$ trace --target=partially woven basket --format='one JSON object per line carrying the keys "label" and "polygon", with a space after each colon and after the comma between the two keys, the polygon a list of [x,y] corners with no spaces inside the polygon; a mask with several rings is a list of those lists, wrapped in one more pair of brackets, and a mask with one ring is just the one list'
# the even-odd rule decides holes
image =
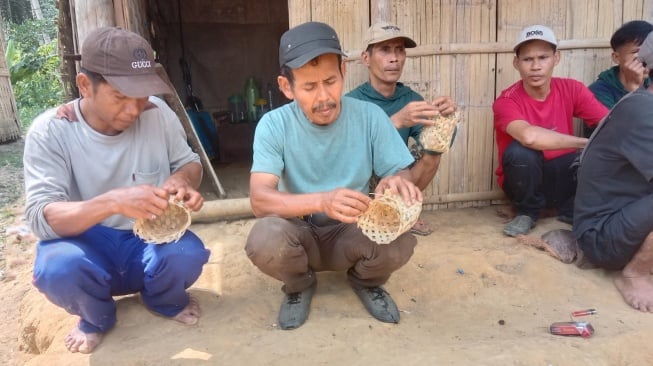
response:
{"label": "partially woven basket", "polygon": [[434,118],[435,124],[432,126],[424,126],[421,131],[419,138],[419,141],[423,149],[443,153],[448,151],[450,147],[455,129],[461,118],[460,110],[446,116],[438,115]]}
{"label": "partially woven basket", "polygon": [[358,226],[367,237],[378,244],[388,244],[407,231],[413,226],[418,219],[421,212],[422,207],[421,203],[416,203],[410,206],[406,205],[401,196],[391,194],[387,189],[384,194],[375,198],[369,205],[367,210],[358,218]]}
{"label": "partially woven basket", "polygon": [[135,234],[147,243],[152,244],[161,244],[178,241],[185,232],[191,223],[191,218],[190,211],[184,206],[182,202],[176,201],[174,197],[170,197],[168,205],[163,214],[153,219],[138,219],[133,226],[133,230]]}

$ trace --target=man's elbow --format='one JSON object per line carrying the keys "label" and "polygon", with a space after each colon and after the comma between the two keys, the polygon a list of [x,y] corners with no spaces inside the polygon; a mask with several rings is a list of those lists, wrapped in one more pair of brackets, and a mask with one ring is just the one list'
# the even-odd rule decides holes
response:
{"label": "man's elbow", "polygon": [[250,198],[250,204],[253,215],[258,218],[266,216],[267,214],[266,210],[264,209],[264,205],[263,205],[253,197],[251,195]]}
{"label": "man's elbow", "polygon": [[530,148],[532,149],[537,143],[537,134],[529,132],[525,132],[521,137],[517,139],[524,147]]}

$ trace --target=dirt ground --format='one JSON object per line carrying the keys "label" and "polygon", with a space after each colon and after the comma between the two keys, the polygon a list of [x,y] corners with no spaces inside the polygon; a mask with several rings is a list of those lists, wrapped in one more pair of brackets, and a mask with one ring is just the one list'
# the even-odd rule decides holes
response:
{"label": "dirt ground", "polygon": [[[198,325],[189,327],[152,315],[142,305],[138,296],[118,298],[118,323],[92,355],[69,354],[63,346],[63,338],[78,320],[49,303],[30,283],[33,240],[16,240],[16,234],[6,235],[6,229],[20,223],[20,203],[20,199],[2,208],[3,239],[0,268],[5,273],[0,285],[0,365],[286,365],[528,365],[649,365],[653,359],[653,316],[635,311],[626,305],[612,283],[614,273],[601,270],[582,270],[562,263],[542,252],[504,236],[501,231],[505,219],[497,214],[497,206],[427,212],[422,216],[436,228],[435,234],[418,238],[418,245],[411,261],[394,274],[386,286],[401,310],[401,321],[398,325],[381,323],[369,316],[347,284],[344,273],[319,273],[317,289],[308,322],[297,330],[283,331],[276,326],[277,312],[282,296],[278,282],[260,273],[247,259],[242,247],[254,219],[195,224],[191,227],[212,251],[210,260],[191,292],[199,298],[203,313]],[[589,338],[555,336],[549,333],[549,326],[555,322],[571,321],[570,312],[588,308],[597,309],[597,315],[575,319],[592,322],[596,334]],[[552,229],[569,227],[551,218],[539,220],[533,234],[537,236]]]}

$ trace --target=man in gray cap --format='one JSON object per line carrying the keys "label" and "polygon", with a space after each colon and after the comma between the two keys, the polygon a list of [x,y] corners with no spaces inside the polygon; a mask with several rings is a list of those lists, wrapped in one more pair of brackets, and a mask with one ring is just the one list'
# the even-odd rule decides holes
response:
{"label": "man in gray cap", "polygon": [[377,194],[388,190],[401,196],[408,205],[421,204],[421,191],[412,183],[413,178],[409,169],[414,160],[387,116],[377,105],[342,96],[345,70],[341,46],[335,31],[329,25],[310,21],[290,29],[281,38],[279,53],[281,71],[277,81],[281,90],[292,102],[265,114],[257,126],[253,146],[254,152],[250,183],[250,198],[253,211],[260,218],[251,229],[245,249],[252,262],[264,273],[283,282],[282,290],[285,294],[279,313],[279,326],[283,329],[293,329],[302,325],[308,317],[311,300],[317,284],[316,271],[347,271],[349,283],[371,315],[383,322],[398,323],[399,313],[396,305],[383,286],[393,272],[405,264],[412,255],[416,240],[410,233],[404,233],[388,245],[379,245],[367,238],[356,225],[357,219],[367,208],[371,200],[368,194],[370,177],[374,174],[382,177],[376,189]]}
{"label": "man in gray cap", "polygon": [[160,245],[147,244],[132,232],[134,219],[154,219],[165,211],[170,196],[182,202],[191,210],[200,210],[204,200],[197,190],[203,174],[198,155],[191,151],[178,118],[165,102],[151,95],[172,92],[156,72],[153,51],[145,39],[134,33],[116,28],[100,28],[88,34],[82,46],[81,72],[75,77],[82,97],[46,112],[35,119],[26,137],[24,156],[26,195],[26,217],[33,231],[40,239],[34,266],[34,284],[53,303],[80,317],[79,323],[65,339],[65,345],[72,352],[91,353],[116,322],[116,305],[112,296],[139,293],[146,307],[154,313],[189,325],[197,323],[200,313],[199,303],[185,291],[198,278],[209,255],[200,239],[187,231],[178,242]]}
{"label": "man in gray cap", "polygon": [[[576,198],[573,230],[584,258],[602,268],[622,271],[615,279],[616,287],[629,305],[643,312],[653,312],[653,282],[650,277],[653,270],[653,162],[653,86],[640,88],[628,94],[619,101],[597,128],[584,150],[578,172],[578,188]],[[649,65],[653,65],[653,33],[649,33],[639,49],[638,60],[649,69],[649,77],[653,76]]]}
{"label": "man in gray cap", "polygon": [[[416,43],[396,25],[385,22],[377,22],[368,29],[364,42],[366,48],[361,54],[361,62],[369,68],[369,80],[348,93],[347,96],[375,103],[383,109],[390,118],[407,146],[411,136],[417,142],[423,126],[429,126],[434,124],[434,117],[439,114],[446,115],[453,113],[456,109],[456,105],[450,96],[438,96],[426,102],[423,97],[399,81],[401,77],[406,58],[406,49],[416,47]],[[431,182],[437,172],[441,158],[441,152],[427,150],[417,147],[411,150],[418,160],[411,171],[418,178],[414,183],[423,191]],[[411,229],[412,233],[420,235],[430,235],[433,230],[427,222],[419,219]]]}
{"label": "man in gray cap", "polygon": [[503,233],[509,236],[527,234],[533,227],[545,207],[558,209],[558,220],[571,224],[573,220],[573,205],[576,186],[573,165],[579,154],[578,150],[585,146],[588,139],[574,135],[573,117],[582,119],[590,126],[595,126],[607,112],[607,108],[600,103],[583,83],[574,79],[553,77],[553,72],[561,57],[553,31],[544,25],[532,25],[521,30],[514,48],[513,65],[522,78],[504,90],[493,104],[495,135],[498,148],[498,166],[496,170],[498,182],[516,210],[516,216],[504,226]]}

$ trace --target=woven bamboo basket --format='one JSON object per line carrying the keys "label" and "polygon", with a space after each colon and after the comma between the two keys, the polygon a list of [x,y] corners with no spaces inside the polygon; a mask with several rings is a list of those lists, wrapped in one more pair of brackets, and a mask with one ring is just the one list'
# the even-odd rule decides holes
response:
{"label": "woven bamboo basket", "polygon": [[423,127],[419,137],[419,141],[423,149],[444,153],[448,151],[451,145],[452,139],[457,126],[460,121],[461,117],[460,111],[457,111],[447,116],[439,115],[435,117],[434,116],[435,124],[431,126],[427,126]]}
{"label": "woven bamboo basket", "polygon": [[183,235],[191,223],[191,218],[190,211],[180,202],[171,197],[168,205],[163,214],[153,219],[138,219],[133,226],[133,230],[135,234],[147,243],[154,244],[161,244],[178,241]]}
{"label": "woven bamboo basket", "polygon": [[416,203],[408,207],[400,196],[391,194],[388,189],[384,194],[375,198],[370,204],[367,209],[358,219],[358,226],[366,237],[378,244],[388,244],[407,231],[413,226],[418,219],[422,209],[421,203]]}

